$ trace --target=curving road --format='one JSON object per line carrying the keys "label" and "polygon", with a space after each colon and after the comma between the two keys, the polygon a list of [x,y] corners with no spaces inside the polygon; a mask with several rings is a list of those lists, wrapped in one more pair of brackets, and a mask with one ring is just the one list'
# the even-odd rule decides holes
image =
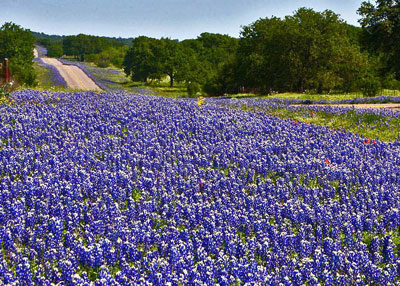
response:
{"label": "curving road", "polygon": [[[60,74],[65,80],[69,88],[77,89],[82,90],[101,91],[102,89],[91,79],[79,68],[77,66],[69,65],[65,65],[56,59],[52,58],[42,57],[41,60],[45,63],[53,66],[58,70]],[[34,51],[35,57],[39,56],[36,49]]]}

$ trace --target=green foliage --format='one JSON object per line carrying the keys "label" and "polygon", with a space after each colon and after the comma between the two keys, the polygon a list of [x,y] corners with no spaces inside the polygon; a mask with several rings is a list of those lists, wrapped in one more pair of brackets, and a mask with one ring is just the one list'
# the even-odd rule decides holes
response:
{"label": "green foliage", "polygon": [[62,42],[50,42],[47,46],[47,56],[49,57],[58,58],[62,57],[64,53],[63,50]]}
{"label": "green foliage", "polygon": [[372,53],[380,56],[385,65],[381,73],[396,72],[396,79],[400,80],[400,23],[399,19],[400,15],[399,5],[398,1],[376,0],[374,4],[369,1],[363,2],[358,12],[361,17],[360,23],[363,29],[361,40],[363,47]]}
{"label": "green foliage", "polygon": [[382,81],[382,86],[385,88],[392,90],[400,90],[400,82],[398,79],[397,81],[394,73],[390,73],[385,76]]}
{"label": "green foliage", "polygon": [[140,190],[136,188],[133,190],[132,191],[132,196],[135,202],[136,201],[140,201],[142,197],[142,193],[141,190]]}
{"label": "green foliage", "polygon": [[195,82],[191,82],[187,83],[187,91],[190,96],[195,96],[199,91],[200,93],[201,88],[199,83]]}
{"label": "green foliage", "polygon": [[5,23],[0,29],[0,61],[5,58],[9,58],[9,64],[13,79],[19,83],[31,86],[35,85],[36,74],[33,68],[33,52],[35,39],[32,34],[31,31],[24,29],[17,25],[12,23]]}
{"label": "green foliage", "polygon": [[362,92],[365,97],[372,97],[377,96],[379,92],[381,89],[381,83],[379,78],[371,74],[367,74],[361,81],[360,86]]}
{"label": "green foliage", "polygon": [[338,15],[328,10],[321,13],[316,12],[311,9],[301,8],[292,16],[288,16],[283,19],[277,17],[261,19],[250,25],[243,28],[240,44],[237,55],[238,59],[237,76],[240,84],[256,91],[266,93],[273,91],[294,91],[303,92],[309,90],[314,90],[319,93],[337,90],[351,91],[355,89],[359,80],[359,75],[368,65],[367,56],[361,53],[355,39],[351,39],[348,25],[341,20]]}
{"label": "green foliage", "polygon": [[4,98],[8,98],[9,96],[9,88],[8,84],[4,84],[6,85],[0,85],[0,99]]}
{"label": "green foliage", "polygon": [[237,46],[237,39],[224,35],[204,33],[195,40],[186,40],[181,42],[167,38],[155,39],[142,36],[134,39],[131,47],[126,54],[123,65],[126,74],[131,77],[133,81],[139,81],[146,82],[149,80],[159,80],[167,76],[170,81],[170,87],[173,87],[175,82],[186,84],[193,93],[193,87],[212,85],[214,84],[214,80],[223,68],[226,62],[233,57]]}
{"label": "green foliage", "polygon": [[36,42],[41,45],[47,47],[48,47],[49,44],[53,42],[61,42],[65,36],[53,35],[48,35],[44,33],[32,32],[33,36],[36,38]]}
{"label": "green foliage", "polygon": [[160,78],[157,65],[156,56],[157,40],[155,39],[143,36],[141,36],[136,38],[132,41],[132,45],[126,54],[124,59],[123,66],[125,72],[127,76],[130,76],[133,81],[147,82],[148,79],[153,78]]}
{"label": "green foliage", "polygon": [[106,68],[112,66],[119,68],[123,68],[123,63],[124,57],[129,47],[125,46],[120,46],[122,47],[110,47],[101,52],[97,54],[91,54],[86,57],[87,61],[95,63],[97,67]]}
{"label": "green foliage", "polygon": [[24,60],[20,58],[12,58],[10,61],[10,69],[14,79],[19,83],[25,84],[29,86],[37,86],[36,77],[37,76],[33,67],[32,62],[28,63]]}
{"label": "green foliage", "polygon": [[92,36],[80,34],[76,36],[68,36],[62,39],[62,44],[64,53],[68,56],[73,56],[80,60],[80,61],[84,61],[86,56],[92,54],[98,54],[111,47],[119,47],[123,45],[123,44],[117,41],[112,41],[104,37]]}

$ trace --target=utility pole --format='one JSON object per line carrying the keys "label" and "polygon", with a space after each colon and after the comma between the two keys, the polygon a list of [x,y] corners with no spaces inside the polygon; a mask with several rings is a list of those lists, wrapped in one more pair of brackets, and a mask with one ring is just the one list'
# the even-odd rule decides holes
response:
{"label": "utility pole", "polygon": [[4,61],[5,65],[4,69],[5,71],[5,81],[6,83],[11,82],[11,76],[8,64],[8,60],[9,59],[5,58],[5,63]]}

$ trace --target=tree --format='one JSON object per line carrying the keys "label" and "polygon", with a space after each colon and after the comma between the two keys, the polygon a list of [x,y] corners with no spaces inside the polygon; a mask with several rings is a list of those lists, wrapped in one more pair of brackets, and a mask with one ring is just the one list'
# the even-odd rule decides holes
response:
{"label": "tree", "polygon": [[238,44],[238,40],[225,35],[205,33],[196,39],[182,41],[172,40],[167,38],[163,38],[159,40],[145,37],[139,37],[133,40],[132,45],[125,56],[123,65],[126,73],[129,76],[135,81],[146,81],[149,79],[159,79],[168,76],[170,80],[170,86],[173,87],[175,82],[183,82],[192,91],[197,90],[198,86],[210,84],[216,79],[218,74],[224,67],[225,63],[234,58],[235,51]]}
{"label": "tree", "polygon": [[157,45],[159,40],[143,36],[141,36],[132,40],[132,45],[126,54],[124,59],[123,66],[125,72],[127,76],[131,76],[132,80],[135,81],[147,82],[148,78],[160,78],[160,69],[158,65],[158,61],[156,58],[156,53]]}
{"label": "tree", "polygon": [[58,58],[63,56],[64,52],[63,51],[63,47],[61,42],[50,42],[47,47],[47,56],[50,57]]}
{"label": "tree", "polygon": [[77,57],[80,61],[84,61],[86,56],[90,54],[97,54],[103,51],[108,48],[113,47],[119,47],[123,45],[122,43],[115,40],[110,40],[104,37],[91,36],[82,34],[75,36],[68,36],[64,38],[62,43],[63,45],[63,50],[66,55],[73,56]]}
{"label": "tree", "polygon": [[30,30],[24,29],[13,23],[5,23],[0,29],[0,59],[8,58],[10,61],[10,68],[12,73],[17,81],[31,86],[35,84],[36,75],[33,66],[33,59],[34,57],[33,52],[35,40]]}
{"label": "tree", "polygon": [[[274,17],[259,20],[250,25],[243,28],[237,55],[238,59],[238,74],[236,78],[241,79],[239,83],[256,91],[262,92],[277,91],[292,91],[303,92],[307,90],[314,90],[319,93],[333,89],[345,88],[347,90],[354,87],[353,82],[357,80],[357,75],[364,67],[367,61],[361,53],[359,48],[349,36],[349,27],[336,14],[328,10],[321,13],[313,11],[312,9],[301,8],[292,16],[288,16],[283,19]],[[348,60],[353,66],[348,66]]]}
{"label": "tree", "polygon": [[381,59],[385,63],[385,67],[382,71],[382,73],[389,73],[394,72],[397,80],[400,80],[400,4],[398,0],[376,0],[374,4],[370,2],[363,2],[358,12],[361,16],[360,22],[363,29],[362,37],[362,41],[364,48],[373,53]]}

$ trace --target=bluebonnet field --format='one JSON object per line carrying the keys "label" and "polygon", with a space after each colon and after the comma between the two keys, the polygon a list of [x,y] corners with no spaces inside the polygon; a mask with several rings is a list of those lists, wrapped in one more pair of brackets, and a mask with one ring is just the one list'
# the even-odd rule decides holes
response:
{"label": "bluebonnet field", "polygon": [[[382,138],[388,141],[400,140],[400,113],[398,108],[390,109],[370,109],[366,108],[362,109],[344,105],[339,106],[331,105],[320,105],[306,104],[301,100],[293,99],[276,99],[252,98],[240,99],[225,97],[223,98],[214,98],[209,100],[216,104],[223,106],[255,111],[264,112],[283,118],[288,118],[297,119],[304,122],[312,122],[319,125],[327,125],[339,129],[345,129],[362,134],[367,137]],[[383,102],[381,100],[391,100],[387,97],[369,98],[376,101],[374,103]],[[393,102],[400,97],[392,97]]]}
{"label": "bluebonnet field", "polygon": [[264,113],[224,107],[209,99],[200,107],[195,100],[162,98],[121,93],[52,93],[25,90],[10,95],[17,104],[0,106],[0,240],[1,244],[0,280],[7,285],[167,285],[303,285],[389,285],[398,284],[400,265],[399,245],[400,241],[400,144],[366,140],[353,134],[282,119]]}

